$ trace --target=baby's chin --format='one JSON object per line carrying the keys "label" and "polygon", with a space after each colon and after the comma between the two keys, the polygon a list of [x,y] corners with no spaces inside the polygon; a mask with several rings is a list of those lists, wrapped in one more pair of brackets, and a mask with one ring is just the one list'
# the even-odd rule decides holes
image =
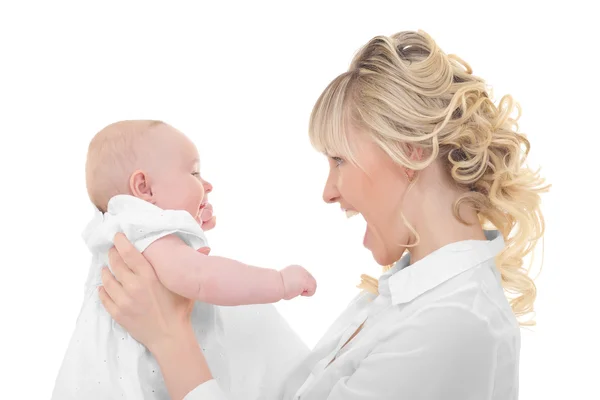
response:
{"label": "baby's chin", "polygon": [[196,216],[195,219],[201,226],[208,222],[209,221],[213,218],[213,214],[212,207],[208,206],[200,210],[199,211]]}
{"label": "baby's chin", "polygon": [[200,210],[199,217],[201,221],[207,221],[211,219],[213,215],[213,211],[211,206],[209,205],[207,205]]}

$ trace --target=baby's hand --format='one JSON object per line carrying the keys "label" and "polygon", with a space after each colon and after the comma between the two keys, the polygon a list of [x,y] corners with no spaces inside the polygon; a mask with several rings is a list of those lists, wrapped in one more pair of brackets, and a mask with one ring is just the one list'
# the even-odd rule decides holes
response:
{"label": "baby's hand", "polygon": [[312,275],[304,268],[298,265],[292,265],[285,268],[280,271],[282,277],[284,288],[284,299],[289,300],[299,295],[306,296],[312,296],[316,290],[316,281]]}

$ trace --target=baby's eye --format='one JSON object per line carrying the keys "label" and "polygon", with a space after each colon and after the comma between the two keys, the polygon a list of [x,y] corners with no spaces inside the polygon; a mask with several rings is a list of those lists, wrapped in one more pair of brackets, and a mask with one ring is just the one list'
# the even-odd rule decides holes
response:
{"label": "baby's eye", "polygon": [[200,176],[200,173],[198,172],[193,172],[192,175],[198,177]]}

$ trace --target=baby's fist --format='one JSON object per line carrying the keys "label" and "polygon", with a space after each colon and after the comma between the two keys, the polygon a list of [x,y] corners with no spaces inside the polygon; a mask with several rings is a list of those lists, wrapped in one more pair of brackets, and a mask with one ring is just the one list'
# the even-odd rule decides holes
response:
{"label": "baby's fist", "polygon": [[300,295],[303,296],[313,296],[316,290],[316,281],[312,275],[304,268],[298,265],[292,265],[285,268],[280,271],[282,277],[284,288],[284,300],[289,300]]}

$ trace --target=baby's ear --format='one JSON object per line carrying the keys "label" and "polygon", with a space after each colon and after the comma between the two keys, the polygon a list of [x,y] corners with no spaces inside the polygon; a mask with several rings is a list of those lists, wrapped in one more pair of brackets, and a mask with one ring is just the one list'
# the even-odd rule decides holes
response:
{"label": "baby's ear", "polygon": [[131,176],[129,182],[130,190],[133,196],[137,197],[141,199],[152,203],[153,197],[151,186],[149,181],[148,176],[144,171],[140,170],[136,170]]}

